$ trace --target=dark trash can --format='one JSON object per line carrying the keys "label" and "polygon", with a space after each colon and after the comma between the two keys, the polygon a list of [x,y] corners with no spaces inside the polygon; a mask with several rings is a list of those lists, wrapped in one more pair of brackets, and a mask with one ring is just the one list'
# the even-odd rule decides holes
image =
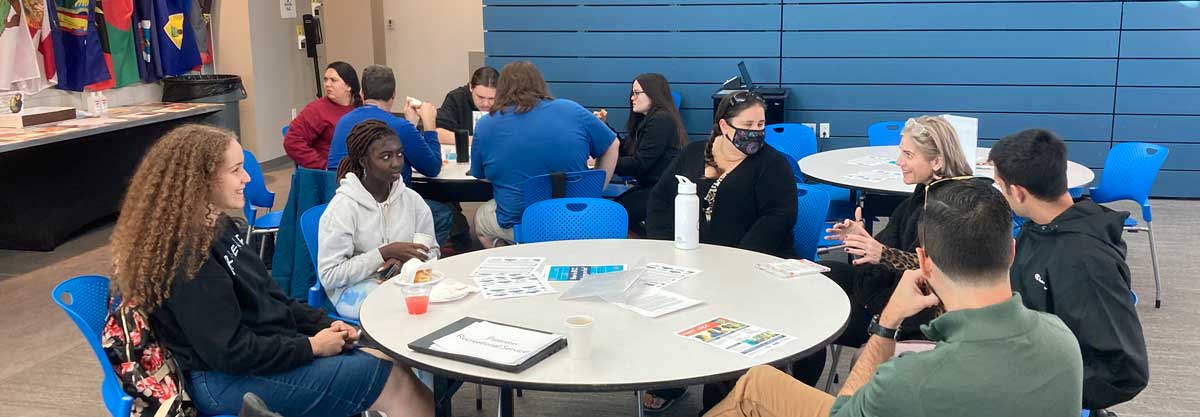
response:
{"label": "dark trash can", "polygon": [[240,137],[239,101],[245,99],[247,95],[240,77],[235,75],[186,75],[182,76],[163,78],[163,102],[183,102],[216,103],[225,104],[225,108],[209,118],[209,122],[214,125],[232,131]]}

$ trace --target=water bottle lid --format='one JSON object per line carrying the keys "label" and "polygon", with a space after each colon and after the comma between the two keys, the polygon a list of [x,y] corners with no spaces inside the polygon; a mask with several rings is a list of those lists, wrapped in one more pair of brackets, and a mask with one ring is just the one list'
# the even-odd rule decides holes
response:
{"label": "water bottle lid", "polygon": [[677,192],[680,194],[696,194],[696,184],[686,177],[678,175],[675,175],[678,181],[678,185]]}

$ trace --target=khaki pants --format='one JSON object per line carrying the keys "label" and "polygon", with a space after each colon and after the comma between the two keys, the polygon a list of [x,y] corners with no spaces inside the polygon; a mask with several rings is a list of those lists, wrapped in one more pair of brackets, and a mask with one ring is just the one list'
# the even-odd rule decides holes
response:
{"label": "khaki pants", "polygon": [[477,210],[475,216],[475,222],[477,234],[490,238],[503,240],[510,244],[515,242],[514,233],[512,228],[504,228],[499,225],[496,213],[496,203],[494,199],[482,204]]}
{"label": "khaki pants", "polygon": [[824,392],[811,387],[770,366],[756,366],[739,379],[733,391],[723,400],[711,409],[703,417],[828,417],[835,398]]}

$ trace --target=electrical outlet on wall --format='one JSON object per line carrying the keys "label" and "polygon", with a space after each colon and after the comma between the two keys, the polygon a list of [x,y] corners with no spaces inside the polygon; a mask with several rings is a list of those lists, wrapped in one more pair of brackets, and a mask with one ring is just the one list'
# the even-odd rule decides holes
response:
{"label": "electrical outlet on wall", "polygon": [[818,130],[818,138],[830,138],[830,123],[820,123]]}
{"label": "electrical outlet on wall", "polygon": [[817,132],[817,124],[815,123],[801,123],[805,126],[809,127],[814,133]]}
{"label": "electrical outlet on wall", "polygon": [[295,119],[297,116],[297,109],[293,108],[291,110],[291,119]]}

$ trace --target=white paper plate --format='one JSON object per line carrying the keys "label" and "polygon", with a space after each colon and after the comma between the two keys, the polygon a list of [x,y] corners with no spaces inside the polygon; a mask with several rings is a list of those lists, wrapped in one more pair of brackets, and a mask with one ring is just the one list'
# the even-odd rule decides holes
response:
{"label": "white paper plate", "polygon": [[441,303],[455,301],[464,298],[473,293],[479,290],[473,286],[464,284],[456,280],[446,280],[434,287],[430,294],[430,302],[435,303]]}

